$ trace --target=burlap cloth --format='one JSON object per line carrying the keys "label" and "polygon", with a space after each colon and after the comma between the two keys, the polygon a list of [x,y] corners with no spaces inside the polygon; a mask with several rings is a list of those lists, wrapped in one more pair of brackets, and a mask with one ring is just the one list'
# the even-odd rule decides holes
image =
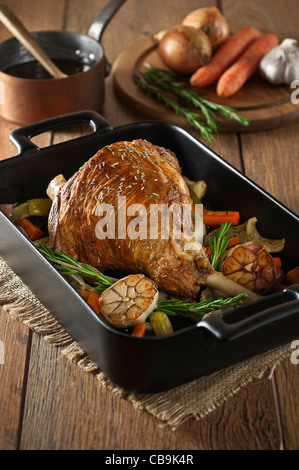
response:
{"label": "burlap cloth", "polygon": [[63,355],[76,364],[83,370],[92,375],[99,385],[105,387],[122,399],[130,401],[135,407],[146,410],[158,419],[161,424],[169,425],[173,430],[191,418],[200,419],[207,415],[225,402],[230,397],[254,380],[262,379],[267,373],[270,379],[274,368],[283,360],[291,355],[291,345],[287,344],[212,374],[164,392],[152,394],[140,394],[130,393],[116,386],[110,382],[81,348],[70,336],[41,303],[0,257],[0,303],[3,307],[4,312],[24,323],[35,332],[40,335],[47,341],[58,347]]}

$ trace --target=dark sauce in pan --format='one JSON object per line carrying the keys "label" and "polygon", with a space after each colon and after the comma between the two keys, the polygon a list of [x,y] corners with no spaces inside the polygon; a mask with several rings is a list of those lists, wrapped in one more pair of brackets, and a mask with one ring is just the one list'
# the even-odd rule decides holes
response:
{"label": "dark sauce in pan", "polygon": [[[21,78],[32,79],[49,79],[53,78],[47,71],[39,62],[34,60],[29,62],[17,64],[6,69],[2,71],[9,75]],[[79,61],[74,59],[53,59],[53,61],[58,67],[61,71],[68,75],[72,75],[88,70],[90,66],[83,64]]]}

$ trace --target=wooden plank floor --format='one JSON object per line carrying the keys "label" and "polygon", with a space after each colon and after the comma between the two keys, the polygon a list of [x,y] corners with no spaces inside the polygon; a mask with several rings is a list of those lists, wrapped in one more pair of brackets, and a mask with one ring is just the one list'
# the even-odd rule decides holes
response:
{"label": "wooden plank floor", "polygon": [[[213,449],[299,449],[299,368],[288,359],[275,370],[271,379],[267,377],[252,383],[201,421],[190,420],[175,431],[158,425],[157,420],[146,412],[137,410],[129,403],[113,395],[100,387],[96,380],[60,355],[57,349],[2,312],[0,316],[0,339],[5,343],[5,364],[0,366],[0,449],[41,449],[53,450],[88,449],[124,450],[153,449],[180,450]],[[273,30],[291,37],[297,34],[299,15],[299,4],[297,0],[250,0],[225,0],[219,1],[189,0],[185,2],[174,0],[143,2],[139,0],[128,0],[112,21],[102,40],[107,57],[112,62],[122,50],[141,37],[177,23],[190,11],[201,6],[214,5],[220,7],[231,24],[245,24]],[[298,176],[299,124],[287,128],[261,133],[241,135],[218,135],[210,147],[297,213],[299,209]],[[9,4],[30,30],[63,29],[84,33],[106,2],[102,0],[10,0]],[[106,99],[102,115],[114,126],[147,119],[119,101],[115,95],[110,76],[106,80]],[[53,134],[47,133],[37,138],[38,145],[44,146],[71,138],[87,131],[83,126],[70,130],[60,130]],[[16,125],[0,120],[1,159],[11,156],[17,152],[7,138]],[[10,36],[0,25],[0,41]]]}

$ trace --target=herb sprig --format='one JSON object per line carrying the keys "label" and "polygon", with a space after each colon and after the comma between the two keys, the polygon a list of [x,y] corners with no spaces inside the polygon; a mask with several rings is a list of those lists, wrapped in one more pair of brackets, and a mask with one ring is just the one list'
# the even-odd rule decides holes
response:
{"label": "herb sprig", "polygon": [[[156,310],[162,311],[168,315],[171,316],[183,315],[188,317],[194,314],[203,315],[212,311],[225,308],[238,306],[244,300],[247,298],[247,293],[243,293],[234,297],[230,297],[225,299],[207,300],[199,302],[192,302],[182,301],[178,299],[169,299],[161,301],[158,301]],[[46,245],[40,242],[40,250],[53,265],[55,267],[64,275],[79,274],[86,278],[92,279],[94,284],[105,290],[116,282],[116,281],[105,276],[99,271],[90,266],[77,261],[70,255],[57,251],[53,251]]]}
{"label": "herb sprig", "polygon": [[248,297],[247,293],[241,293],[236,296],[227,298],[225,299],[221,298],[214,300],[207,300],[196,303],[192,303],[178,300],[179,299],[171,299],[158,302],[157,309],[165,313],[170,316],[180,315],[189,316],[190,313],[194,314],[204,315],[214,310],[222,309],[237,306]]}
{"label": "herb sprig", "polygon": [[145,75],[140,73],[135,72],[133,75],[134,80],[138,87],[146,93],[156,99],[167,107],[173,111],[178,115],[184,117],[194,128],[200,132],[203,137],[210,141],[214,140],[213,139],[212,130],[205,122],[201,121],[198,114],[190,111],[182,106],[174,99],[168,96],[158,87],[154,84],[149,82]]}
{"label": "herb sprig", "polygon": [[[235,120],[244,126],[248,126],[250,121],[237,113],[235,109],[231,107],[212,102],[200,95],[194,90],[187,88],[185,83],[176,80],[175,74],[171,71],[147,65],[145,72],[137,71],[133,71],[133,78],[136,84],[145,92],[157,99],[171,109],[178,115],[182,116],[194,127],[201,132],[202,136],[212,142],[213,138],[213,132],[217,132],[217,125],[215,119],[216,113],[220,113],[225,119]],[[188,105],[199,110],[202,114],[205,122],[201,121],[199,114],[193,112],[185,108],[174,99],[163,92],[171,92]]]}
{"label": "herb sprig", "polygon": [[230,240],[225,236],[231,227],[231,222],[227,222],[220,225],[219,229],[215,231],[215,235],[212,243],[210,238],[209,240],[209,244],[212,253],[210,259],[211,266],[216,270],[218,269],[220,263],[220,259],[227,247]]}
{"label": "herb sprig", "polygon": [[95,280],[94,284],[102,288],[108,288],[116,282],[110,279],[102,274],[101,272],[87,265],[77,261],[71,256],[65,253],[62,253],[58,251],[53,251],[46,245],[40,242],[40,250],[46,257],[63,275],[78,274],[82,275],[83,277]]}

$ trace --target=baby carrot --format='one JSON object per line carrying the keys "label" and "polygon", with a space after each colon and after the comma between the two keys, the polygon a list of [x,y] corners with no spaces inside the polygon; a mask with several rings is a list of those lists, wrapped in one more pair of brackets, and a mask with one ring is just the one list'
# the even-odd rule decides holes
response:
{"label": "baby carrot", "polygon": [[91,291],[88,297],[87,301],[91,308],[93,308],[98,315],[100,312],[100,305],[99,303],[100,295],[97,294]]}
{"label": "baby carrot", "polygon": [[95,311],[98,315],[100,312],[100,308],[99,303],[100,295],[97,294],[93,292],[81,290],[77,290],[80,294],[88,303]]}
{"label": "baby carrot", "polygon": [[208,226],[213,227],[217,227],[221,225],[221,223],[231,222],[233,226],[234,225],[238,225],[239,224],[240,216],[239,212],[235,211],[212,211],[204,209],[203,214],[203,222]]}
{"label": "baby carrot", "polygon": [[299,283],[299,266],[298,266],[287,272],[286,276],[286,280],[287,284],[292,285],[290,284],[295,284]]}
{"label": "baby carrot", "polygon": [[28,219],[22,217],[18,217],[16,223],[16,225],[24,229],[28,236],[31,241],[34,241],[40,239],[43,235],[43,231],[30,222]]}
{"label": "baby carrot", "polygon": [[141,337],[145,336],[146,332],[146,327],[145,323],[143,323],[135,326],[132,332],[132,336]]}
{"label": "baby carrot", "polygon": [[86,300],[88,299],[90,292],[88,291],[83,290],[79,289],[78,288],[78,293]]}
{"label": "baby carrot", "polygon": [[231,66],[252,42],[260,35],[257,29],[250,27],[246,27],[241,30],[231,37],[217,50],[208,64],[200,68],[191,76],[190,81],[191,85],[198,88],[204,87],[209,85],[216,81],[224,73],[227,68]]}
{"label": "baby carrot", "polygon": [[253,42],[230,68],[226,70],[220,78],[217,85],[217,94],[221,97],[228,97],[237,92],[258,69],[260,62],[265,55],[279,43],[277,36],[273,34],[266,34],[254,40]]}

